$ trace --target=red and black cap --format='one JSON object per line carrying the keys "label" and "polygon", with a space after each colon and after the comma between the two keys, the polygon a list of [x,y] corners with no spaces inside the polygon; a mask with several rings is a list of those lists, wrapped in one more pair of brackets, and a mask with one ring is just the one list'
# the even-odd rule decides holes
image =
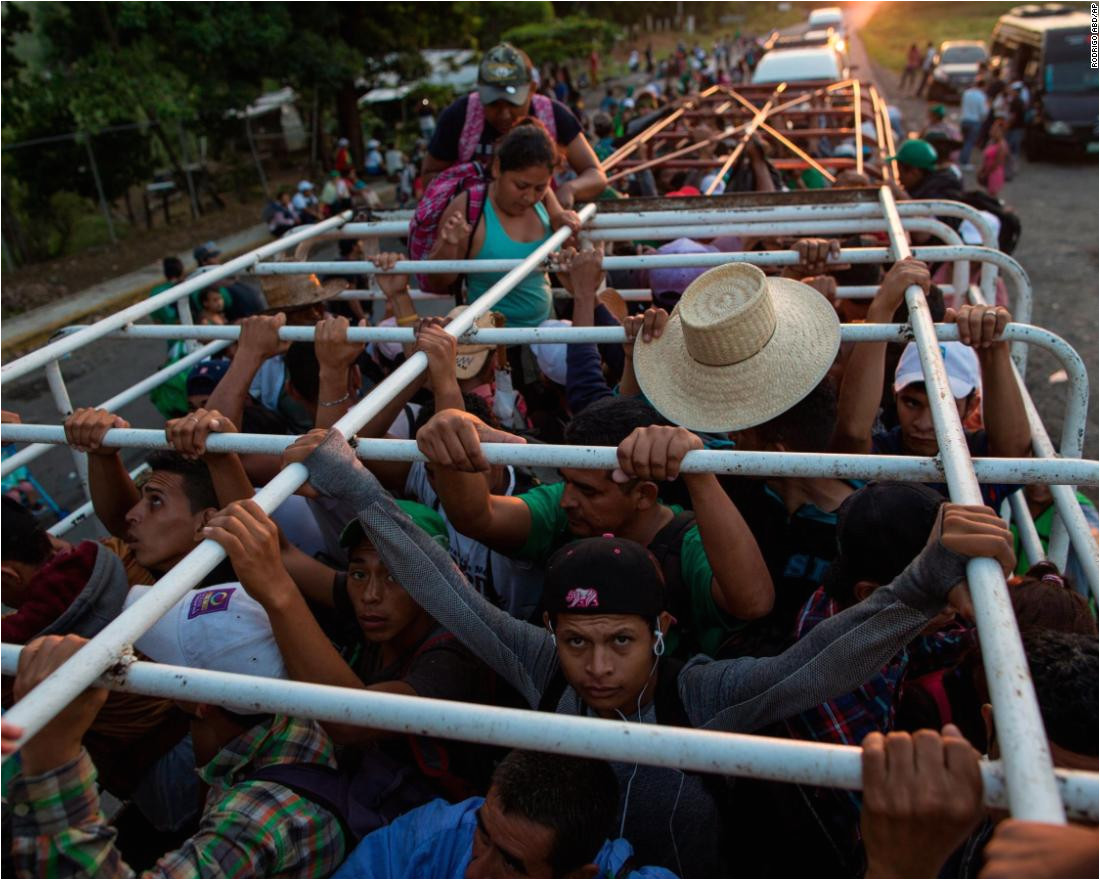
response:
{"label": "red and black cap", "polygon": [[663,578],[657,565],[647,548],[636,542],[611,536],[578,540],[565,546],[555,553],[548,563],[543,595],[543,605],[550,614],[638,614],[649,620],[656,618],[664,609],[665,595]]}

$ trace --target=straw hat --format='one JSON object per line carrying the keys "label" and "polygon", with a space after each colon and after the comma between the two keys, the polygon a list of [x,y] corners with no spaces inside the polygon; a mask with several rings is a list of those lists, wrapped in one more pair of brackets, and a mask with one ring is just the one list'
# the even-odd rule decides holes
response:
{"label": "straw hat", "polygon": [[341,278],[329,279],[323,285],[316,275],[272,275],[262,276],[262,288],[268,307],[267,311],[277,311],[305,306],[331,299],[350,286],[348,280]]}
{"label": "straw hat", "polygon": [[832,305],[813,288],[793,280],[765,276],[759,268],[743,263],[732,263],[709,270],[689,285],[660,338],[634,347],[634,369],[642,391],[657,410],[669,420],[693,430],[712,432],[735,431],[767,422],[799,402],[823,379],[839,350],[840,325]]}
{"label": "straw hat", "polygon": [[[461,380],[473,378],[483,369],[486,361],[495,348],[492,344],[461,344],[457,345],[456,360],[456,377]],[[498,313],[490,311],[480,316],[475,325],[479,329],[505,326],[504,316]],[[467,309],[466,305],[454,307],[446,316],[448,322],[460,315]]]}

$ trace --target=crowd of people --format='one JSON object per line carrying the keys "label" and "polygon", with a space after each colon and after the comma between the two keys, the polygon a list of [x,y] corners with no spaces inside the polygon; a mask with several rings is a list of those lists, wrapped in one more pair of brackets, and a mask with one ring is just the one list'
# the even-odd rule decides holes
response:
{"label": "crowd of people", "polygon": [[[1013,486],[982,485],[984,507],[948,503],[944,486],[800,476],[758,477],[682,471],[685,457],[699,449],[936,456],[940,451],[914,343],[841,344],[841,323],[905,321],[905,290],[920,286],[936,321],[957,325],[960,341],[942,344],[946,373],[972,455],[1017,458],[1031,454],[1026,412],[1002,330],[1012,317],[1006,306],[944,301],[939,268],[909,258],[884,268],[837,262],[858,239],[727,238],[615,244],[621,254],[793,249],[799,264],[772,273],[742,262],[705,269],[604,270],[605,249],[564,249],[479,318],[478,327],[622,326],[626,344],[459,345],[444,324],[491,291],[500,274],[425,275],[418,284],[464,299],[446,319],[420,316],[397,252],[365,253],[358,241],[341,242],[341,258],[373,262],[384,301],[379,325],[413,328],[414,343],[353,343],[347,331],[370,317],[335,296],[358,279],[268,274],[261,292],[228,278],[194,298],[198,321],[240,325],[237,343],[187,372],[146,476],[132,480],[107,432],[129,425],[118,413],[82,407],[64,421],[67,443],[88,456],[88,488],[107,538],[73,543],[51,535],[13,499],[4,499],[2,641],[24,645],[5,703],[23,697],[205,540],[218,542],[227,557],[133,645],[140,659],[231,673],[540,712],[863,747],[863,793],[525,751],[266,712],[250,704],[174,701],[90,688],[19,749],[8,784],[6,866],[16,876],[658,877],[763,876],[1089,876],[1096,868],[1097,826],[1022,823],[984,805],[979,756],[1000,754],[966,574],[969,559],[993,558],[1005,574],[1055,764],[1095,772],[1099,766],[1096,614],[1065,571],[1026,556],[997,509]],[[558,228],[580,226],[574,205],[609,194],[599,140],[628,136],[667,100],[665,89],[643,89],[630,108],[612,90],[596,138],[519,49],[503,44],[486,54],[476,89],[439,113],[422,165],[425,190],[407,244],[422,260],[528,256]],[[414,439],[424,461],[364,460],[333,425],[417,351],[428,368],[359,429],[358,437]],[[615,447],[617,467],[528,468],[490,462],[483,443]],[[943,195],[949,173],[914,139],[899,148],[901,197]],[[725,182],[726,190],[773,190],[792,184],[755,141]],[[255,490],[292,462],[306,464],[309,482],[271,514],[254,501]],[[210,437],[238,432],[297,436],[281,455],[211,451]],[[755,46],[733,39],[682,57],[693,73],[729,71]],[[681,171],[650,175],[658,193],[693,195],[710,184]],[[305,181],[281,205],[322,216],[328,202]],[[1037,520],[1050,515],[1050,493],[1029,486],[1028,509]],[[870,300],[837,298],[839,283],[874,286]],[[314,327],[314,343],[280,340],[285,326]],[[648,287],[653,302],[631,307],[617,290]],[[644,192],[641,172],[612,190],[614,199]],[[211,242],[194,251],[200,267],[220,258]],[[183,266],[165,261],[166,287],[183,279]],[[110,821],[100,791],[126,804]],[[353,170],[333,170],[337,202]],[[4,750],[21,734],[5,725]]]}

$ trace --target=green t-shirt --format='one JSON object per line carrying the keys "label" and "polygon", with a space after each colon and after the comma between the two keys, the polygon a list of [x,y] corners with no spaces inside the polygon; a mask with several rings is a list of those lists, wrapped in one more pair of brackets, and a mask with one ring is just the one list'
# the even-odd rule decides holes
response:
{"label": "green t-shirt", "polygon": [[[687,646],[712,656],[729,634],[739,628],[739,621],[722,612],[713,599],[711,587],[714,574],[704,549],[698,526],[694,524],[684,535],[681,547],[681,577],[689,592],[693,628],[697,635],[697,646]],[[569,531],[567,515],[560,504],[566,483],[560,482],[538,486],[517,496],[528,505],[531,518],[531,527],[527,541],[517,556],[543,565],[556,550],[575,538]],[[675,654],[681,642],[679,627],[673,627],[666,639],[669,654]],[[673,505],[669,508],[677,514],[683,511],[681,507]]]}
{"label": "green t-shirt", "polygon": [[[164,306],[152,312],[150,316],[156,324],[179,324],[179,319],[177,307],[173,305]],[[166,282],[157,285],[152,289],[149,295],[150,298],[159,294],[175,286],[176,282]]]}

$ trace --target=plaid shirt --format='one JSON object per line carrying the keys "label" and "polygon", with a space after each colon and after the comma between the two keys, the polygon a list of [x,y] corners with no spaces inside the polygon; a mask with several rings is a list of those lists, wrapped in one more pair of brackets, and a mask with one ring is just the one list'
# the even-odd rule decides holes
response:
{"label": "plaid shirt", "polygon": [[[258,725],[225,746],[212,761],[197,772],[209,789],[199,830],[177,850],[162,857],[145,877],[328,877],[342,861],[346,844],[339,824],[329,812],[275,783],[249,780],[256,771],[267,765],[289,763],[318,763],[335,766],[331,741],[315,722],[277,716],[272,723]],[[114,845],[115,830],[109,826],[101,810],[95,782],[97,773],[85,750],[77,759],[39,776],[15,778],[12,791],[13,853],[17,877],[135,877]]]}
{"label": "plaid shirt", "polygon": [[[858,746],[868,734],[875,731],[886,733],[892,731],[897,699],[906,674],[920,676],[919,666],[930,665],[940,668],[950,665],[969,643],[969,630],[954,623],[938,633],[920,636],[896,654],[876,675],[855,691],[840,696],[787,720],[786,725],[794,738],[839,744]],[[807,602],[800,613],[796,625],[796,638],[801,638],[816,625],[842,611],[837,603],[826,595],[824,587],[820,587]]]}

